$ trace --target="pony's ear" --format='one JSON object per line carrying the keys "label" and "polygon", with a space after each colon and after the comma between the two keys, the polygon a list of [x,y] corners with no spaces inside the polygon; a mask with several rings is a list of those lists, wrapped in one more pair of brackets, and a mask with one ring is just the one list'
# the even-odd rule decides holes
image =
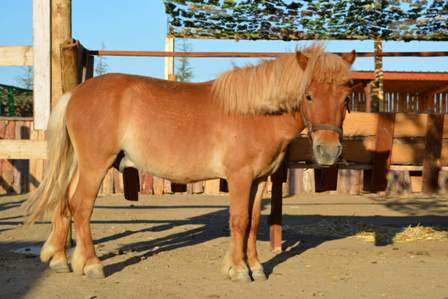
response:
{"label": "pony's ear", "polygon": [[302,70],[305,70],[309,59],[307,56],[299,51],[297,51],[296,54],[296,58],[298,62],[298,63]]}
{"label": "pony's ear", "polygon": [[357,51],[353,50],[349,53],[345,53],[341,55],[342,59],[348,63],[348,64],[352,65],[355,60],[356,56],[356,52]]}

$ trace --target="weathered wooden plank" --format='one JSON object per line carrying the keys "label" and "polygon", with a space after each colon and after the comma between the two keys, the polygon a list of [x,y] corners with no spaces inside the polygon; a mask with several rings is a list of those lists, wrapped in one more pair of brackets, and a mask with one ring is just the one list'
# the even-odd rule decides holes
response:
{"label": "weathered wooden plank", "polygon": [[363,170],[355,169],[350,169],[350,186],[349,193],[352,195],[357,195],[362,193],[363,189],[363,185],[364,175],[363,177],[364,172]]}
{"label": "weathered wooden plank", "polygon": [[[30,168],[29,175],[30,187],[30,191],[34,191],[38,187],[44,176],[45,159],[41,158],[30,159]],[[30,138],[32,141],[39,142],[45,141],[46,137],[45,131],[31,129]],[[41,151],[43,146],[41,146]],[[46,150],[46,145],[44,147]]]}
{"label": "weathered wooden plank", "polygon": [[33,50],[32,46],[0,46],[0,66],[29,66],[33,65]]}
{"label": "weathered wooden plank", "polygon": [[49,117],[50,110],[51,88],[51,79],[50,34],[51,0],[33,0],[33,77],[34,87],[33,91],[34,105],[34,129],[39,130],[46,129]]}
{"label": "weathered wooden plank", "polygon": [[192,193],[195,194],[199,194],[204,192],[204,182],[198,182],[191,184],[192,186],[191,185]]}
{"label": "weathered wooden plank", "polygon": [[344,194],[348,194],[350,190],[350,170],[348,169],[339,169],[338,174],[337,185],[337,189],[338,193]]}
{"label": "weathered wooden plank", "polygon": [[111,169],[110,168],[103,180],[102,185],[102,194],[107,195],[113,194],[114,192],[114,179],[113,170]]}
{"label": "weathered wooden plank", "polygon": [[315,174],[314,169],[304,169],[303,174],[303,192],[308,193],[313,193],[316,191],[315,186]]}
{"label": "weathered wooden plank", "polygon": [[71,21],[71,0],[52,0],[51,3],[51,76],[51,105],[54,106],[57,100],[63,93],[63,84],[62,82],[63,78],[61,52],[61,45],[65,42],[71,40],[72,36]]}
{"label": "weathered wooden plank", "polygon": [[[175,57],[277,57],[285,54],[285,52],[173,52],[175,53],[160,51],[136,51],[114,50],[90,50],[90,55],[115,56],[131,56],[154,57],[168,57],[166,56]],[[379,55],[383,57],[433,57],[448,56],[448,51],[435,51],[427,52],[421,51],[423,52],[383,52]],[[356,57],[373,57],[379,54],[372,52],[357,52]],[[367,77],[364,73],[362,79],[373,79],[373,75],[369,73]],[[342,55],[348,53],[336,52],[334,54]]]}
{"label": "weathered wooden plank", "polygon": [[352,112],[347,114],[345,119],[343,125],[344,136],[372,136],[376,135],[377,124],[378,120],[378,115],[379,114],[375,113]]}
{"label": "weathered wooden plank", "polygon": [[[114,180],[114,193],[123,194],[124,192],[123,177],[122,175],[117,169],[113,168]],[[138,190],[137,191],[138,193]]]}
{"label": "weathered wooden plank", "polygon": [[79,63],[78,62],[78,43],[71,40],[67,40],[62,43],[60,47],[61,61],[60,60],[61,66],[61,79],[62,93],[67,92],[73,89],[79,84],[78,67]]}
{"label": "weathered wooden plank", "polygon": [[[171,78],[169,77],[174,75],[174,58],[172,57],[165,57],[165,68],[164,77],[167,81],[168,80]],[[175,41],[174,37],[167,36],[165,40],[165,51],[170,52],[174,52],[174,45]]]}
{"label": "weathered wooden plank", "polygon": [[441,158],[442,142],[443,127],[444,119],[443,115],[428,115],[427,132],[425,142],[425,156],[423,164],[423,168],[422,191],[425,193],[434,193],[438,191],[439,187],[438,182],[438,178],[441,167],[441,163],[440,158]]}
{"label": "weathered wooden plank", "polygon": [[172,184],[169,180],[165,179],[164,178],[163,187],[163,194],[171,194],[173,193],[172,188]]}
{"label": "weathered wooden plank", "polygon": [[[14,189],[14,168],[11,160],[3,160],[2,158],[1,163],[0,189],[0,194],[13,194],[15,190]],[[0,134],[0,138],[9,138],[11,139],[15,137],[15,123],[6,121],[1,123]]]}
{"label": "weathered wooden plank", "polygon": [[143,173],[141,176],[141,183],[142,181],[141,189],[141,193],[144,194],[153,194],[153,176],[149,175],[151,174]]}
{"label": "weathered wooden plank", "polygon": [[163,195],[164,187],[164,179],[162,178],[157,177],[153,177],[153,193],[156,195]]}
{"label": "weathered wooden plank", "polygon": [[289,175],[289,194],[291,195],[295,195],[300,193],[303,189],[303,170],[298,168],[290,168],[288,169]]}
{"label": "weathered wooden plank", "polygon": [[208,180],[205,182],[204,193],[204,194],[211,195],[219,195],[220,193],[220,179],[214,179],[212,180]]}
{"label": "weathered wooden plank", "polygon": [[402,171],[390,170],[387,177],[388,177],[388,183],[386,191],[386,194],[391,195],[405,195],[411,192],[411,180],[409,175],[409,171]]}
{"label": "weathered wooden plank", "polygon": [[[46,159],[47,155],[46,148],[48,142],[41,140],[26,140],[2,139],[0,142],[0,159]],[[15,138],[12,135],[11,138]]]}
{"label": "weathered wooden plank", "polygon": [[271,177],[272,184],[271,199],[271,210],[268,221],[269,222],[270,240],[271,250],[275,252],[282,252],[282,214],[283,190],[283,185],[287,180],[287,160],[285,159],[282,164],[279,168]]}
{"label": "weathered wooden plank", "polygon": [[[14,188],[18,194],[28,192],[29,181],[28,180],[29,164],[29,160],[17,159],[13,160],[14,172]],[[30,123],[23,121],[15,122],[16,126],[15,135],[16,140],[29,139],[30,135]]]}
{"label": "weathered wooden plank", "polygon": [[377,128],[377,133],[375,151],[373,158],[372,181],[371,187],[373,191],[382,191],[386,189],[387,185],[387,180],[386,176],[390,165],[393,140],[394,129],[395,115],[391,113],[380,113]]}

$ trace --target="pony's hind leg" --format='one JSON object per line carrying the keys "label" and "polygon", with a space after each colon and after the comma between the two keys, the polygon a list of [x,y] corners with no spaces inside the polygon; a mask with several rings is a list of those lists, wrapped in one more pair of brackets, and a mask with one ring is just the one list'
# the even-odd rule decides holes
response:
{"label": "pony's hind leg", "polygon": [[80,274],[84,274],[91,278],[103,278],[105,277],[102,265],[96,255],[93,245],[90,224],[90,220],[93,210],[94,203],[101,183],[109,167],[99,167],[97,168],[92,165],[88,167],[80,165],[79,172],[79,182],[73,197],[69,204],[72,212],[76,234],[76,246],[72,257],[71,264],[74,272]]}
{"label": "pony's hind leg", "polygon": [[263,196],[265,189],[266,184],[266,180],[254,182],[252,187],[251,198],[251,218],[249,230],[247,238],[247,262],[250,269],[252,278],[255,280],[266,280],[267,278],[265,273],[263,267],[259,261],[256,247],[257,235],[260,220],[261,206]]}
{"label": "pony's hind leg", "polygon": [[[66,250],[67,239],[71,220],[71,217],[68,210],[62,211],[59,204],[54,211],[52,222],[52,230],[47,240],[43,246],[41,252],[40,257],[43,262],[47,262],[50,260],[49,267],[57,273],[71,272],[67,261]],[[78,172],[76,172],[70,184],[67,196],[68,196],[67,200],[71,199],[78,182]]]}

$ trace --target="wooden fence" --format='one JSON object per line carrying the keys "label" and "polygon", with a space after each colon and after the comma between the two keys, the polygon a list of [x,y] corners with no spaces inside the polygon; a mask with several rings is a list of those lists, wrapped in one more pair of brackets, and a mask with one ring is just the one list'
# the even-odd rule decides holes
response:
{"label": "wooden fence", "polygon": [[[338,169],[318,169],[312,165],[312,153],[308,138],[304,135],[294,140],[290,147],[288,159],[290,166],[288,172],[288,182],[283,185],[283,194],[294,194],[302,192],[314,192],[334,190],[340,193],[358,194],[364,190],[368,190],[368,178],[371,174],[372,166],[375,155],[377,138],[376,134],[380,117],[378,113],[353,113],[347,115],[344,125],[344,156],[348,164],[340,164]],[[42,179],[45,172],[46,162],[42,158],[45,144],[43,131],[32,129],[32,121],[28,118],[0,119],[0,139],[16,140],[15,147],[20,139],[24,143],[32,141],[34,153],[27,150],[26,155],[33,154],[36,158],[29,160],[16,159],[12,160],[0,160],[0,194],[17,194],[24,193],[34,190]],[[425,155],[425,136],[427,128],[428,115],[422,114],[416,114],[396,113],[390,157],[391,176],[398,176],[389,178],[407,186],[401,188],[404,192],[421,191],[422,167]],[[162,179],[140,172],[140,186],[141,194],[169,194],[179,192],[191,193],[219,194],[227,188],[222,180],[213,180],[185,185],[172,184],[167,180]],[[100,190],[100,194],[123,194],[123,183],[122,174],[115,169],[111,169],[106,176]],[[440,163],[443,170],[448,170],[448,127],[444,127],[442,135],[443,139]],[[442,171],[441,182],[442,190],[446,190],[445,181],[446,173]],[[328,177],[337,177],[332,183],[328,183]],[[20,157],[20,149],[15,154],[15,158]]]}

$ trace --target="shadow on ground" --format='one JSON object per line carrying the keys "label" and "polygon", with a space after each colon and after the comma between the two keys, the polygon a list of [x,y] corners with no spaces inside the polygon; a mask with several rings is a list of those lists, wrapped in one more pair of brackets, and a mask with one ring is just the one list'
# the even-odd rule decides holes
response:
{"label": "shadow on ground", "polygon": [[[264,262],[265,271],[270,275],[276,267],[289,259],[328,241],[346,238],[357,234],[365,227],[369,227],[377,235],[382,237],[375,241],[375,246],[383,246],[392,244],[394,235],[410,225],[422,225],[448,229],[447,206],[436,201],[412,201],[398,202],[371,203],[385,206],[395,211],[400,211],[409,216],[344,216],[310,215],[284,215],[283,222],[285,226],[283,248],[288,249]],[[207,207],[216,210],[182,220],[174,219],[148,220],[123,220],[119,219],[99,220],[92,221],[93,225],[103,224],[110,225],[121,224],[120,229],[126,229],[126,224],[141,224],[139,229],[131,229],[108,235],[96,240],[95,245],[100,248],[108,242],[115,241],[131,236],[137,237],[143,233],[168,231],[176,227],[193,226],[180,232],[173,233],[154,239],[130,243],[122,245],[113,252],[101,253],[100,258],[106,260],[130,251],[134,253],[131,257],[119,262],[108,264],[105,269],[107,275],[113,275],[128,267],[156,254],[200,244],[219,238],[229,236],[228,221],[228,208],[224,205],[199,206],[195,205],[174,205],[160,206],[144,205],[136,207],[130,206],[121,206],[97,205],[98,214],[103,210],[116,210],[117,215],[133,209],[195,209]],[[8,294],[23,294],[21,290],[29,288],[42,273],[45,266],[39,264],[38,259],[9,253],[11,249],[36,244],[25,240],[20,242],[9,242],[1,239],[2,230],[13,229],[22,223],[19,215],[2,216],[0,213],[0,266],[2,271],[8,271],[12,274],[5,281],[1,281],[2,285],[8,284],[8,279],[15,279],[17,270],[9,266],[10,259],[14,259],[14,267],[21,267],[22,263],[29,263],[27,277],[22,284],[16,282],[14,286],[17,290],[9,289]],[[352,229],[333,233],[306,234],[287,227],[316,226],[323,222],[328,223],[344,223],[348,225],[355,223]],[[267,216],[262,216],[258,240],[268,241],[269,233],[267,222]],[[19,202],[0,206],[0,211],[18,206]],[[287,204],[284,206],[304,206],[308,203]],[[393,227],[397,229],[384,232],[383,226]],[[269,201],[265,200],[263,209],[269,209]],[[347,205],[343,202],[336,203],[331,205]],[[423,216],[418,215],[423,210],[427,213]],[[225,247],[220,254],[225,253]],[[37,225],[49,223],[43,222]]]}

